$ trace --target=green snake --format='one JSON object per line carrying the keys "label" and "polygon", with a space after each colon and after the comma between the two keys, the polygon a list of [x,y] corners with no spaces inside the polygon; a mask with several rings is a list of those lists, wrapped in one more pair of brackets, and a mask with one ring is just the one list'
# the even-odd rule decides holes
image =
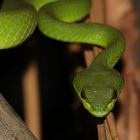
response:
{"label": "green snake", "polygon": [[120,75],[113,67],[117,62],[120,58],[124,50],[125,46],[125,40],[122,33],[112,27],[106,25],[95,23],[86,23],[80,22],[89,12],[91,4],[91,0],[24,0],[4,0],[4,3],[2,5],[0,15],[0,49],[11,48],[17,46],[26,40],[33,32],[37,25],[42,33],[51,38],[62,41],[69,42],[76,42],[81,43],[94,44],[106,49],[97,56],[90,66],[81,72],[75,75],[73,83],[74,87],[84,106],[91,114],[97,117],[102,117],[108,114],[112,109],[120,93],[123,86],[123,80]]}

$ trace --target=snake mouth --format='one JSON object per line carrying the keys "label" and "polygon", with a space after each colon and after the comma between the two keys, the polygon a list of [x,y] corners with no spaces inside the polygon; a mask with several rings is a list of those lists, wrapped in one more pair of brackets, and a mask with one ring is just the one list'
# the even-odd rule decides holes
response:
{"label": "snake mouth", "polygon": [[84,101],[84,106],[93,116],[98,117],[104,117],[105,116],[111,111],[115,104],[116,100],[112,100],[108,105],[102,108],[100,108],[92,107],[89,103],[85,102]]}
{"label": "snake mouth", "polygon": [[103,117],[107,115],[112,109],[114,107],[115,103],[116,100],[112,100],[104,109],[100,110],[92,108],[93,111],[91,112],[94,116],[99,117]]}
{"label": "snake mouth", "polygon": [[97,117],[102,117],[106,116],[109,112],[103,111],[95,111],[91,112],[91,114]]}

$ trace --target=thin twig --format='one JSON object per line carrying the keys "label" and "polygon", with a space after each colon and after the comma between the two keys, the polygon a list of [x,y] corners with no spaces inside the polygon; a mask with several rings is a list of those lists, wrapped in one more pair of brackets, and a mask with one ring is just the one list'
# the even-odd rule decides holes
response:
{"label": "thin twig", "polygon": [[116,127],[114,117],[112,113],[112,112],[108,114],[106,118],[107,123],[111,134],[112,139],[115,140],[120,140]]}
{"label": "thin twig", "polygon": [[101,140],[106,140],[105,131],[105,127],[104,123],[99,124],[101,123],[97,124],[98,134],[98,139]]}
{"label": "thin twig", "polygon": [[107,122],[106,118],[104,121],[105,128],[105,132],[106,140],[112,140],[112,139],[109,128]]}

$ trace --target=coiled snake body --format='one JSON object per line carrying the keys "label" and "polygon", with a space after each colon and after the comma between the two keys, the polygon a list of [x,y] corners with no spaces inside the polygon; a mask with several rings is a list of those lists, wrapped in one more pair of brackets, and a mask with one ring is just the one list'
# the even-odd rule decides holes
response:
{"label": "coiled snake body", "polygon": [[80,20],[88,14],[91,5],[90,0],[25,0],[5,0],[2,6],[0,14],[0,48],[2,49],[14,47],[26,40],[32,33],[37,25],[42,33],[49,37],[62,41],[71,42],[77,42],[82,43],[95,44],[104,48],[105,48],[103,52],[98,55],[90,67],[81,72],[74,77],[73,85],[81,100],[85,108],[92,114],[97,117],[102,117],[106,115],[113,107],[118,97],[123,86],[123,81],[120,75],[113,67],[120,58],[124,50],[125,42],[123,35],[117,30],[109,26],[101,24],[94,23],[94,24],[87,23],[83,23],[75,22]]}

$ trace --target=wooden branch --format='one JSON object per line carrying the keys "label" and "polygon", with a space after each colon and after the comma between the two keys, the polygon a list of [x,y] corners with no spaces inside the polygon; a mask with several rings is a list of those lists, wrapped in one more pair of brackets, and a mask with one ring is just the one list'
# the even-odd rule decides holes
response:
{"label": "wooden branch", "polygon": [[98,139],[101,140],[106,140],[105,131],[105,127],[104,123],[100,123],[102,124],[98,123],[97,125],[98,135]]}
{"label": "wooden branch", "polygon": [[39,140],[41,140],[41,116],[40,101],[38,79],[38,71],[37,64],[36,62],[32,62],[28,67],[26,71],[23,76],[23,91],[24,107],[25,121],[27,126],[29,127],[32,132],[37,138]]}
{"label": "wooden branch", "polygon": [[104,122],[105,128],[105,135],[106,133],[105,137],[106,135],[106,140],[113,140],[111,136],[110,132],[106,118]]}
{"label": "wooden branch", "polygon": [[128,117],[128,140],[138,140],[140,139],[139,128],[139,99],[138,94],[139,96],[139,89],[138,91],[136,85],[137,85],[136,81],[134,84],[134,75],[135,74],[137,73],[136,69],[134,74],[131,75],[129,75],[129,77],[127,79],[128,88],[129,100],[128,109],[129,113],[127,117]]}
{"label": "wooden branch", "polygon": [[120,140],[116,127],[114,117],[111,111],[107,116],[106,118],[107,122],[111,135],[112,139],[115,140]]}
{"label": "wooden branch", "polygon": [[106,19],[105,14],[105,10],[106,12],[105,7],[105,0],[92,0],[92,5],[90,17],[90,21],[96,23],[104,23],[105,21],[105,17]]}
{"label": "wooden branch", "polygon": [[37,140],[31,132],[25,125],[24,123],[14,111],[8,103],[0,93],[0,140]]}

